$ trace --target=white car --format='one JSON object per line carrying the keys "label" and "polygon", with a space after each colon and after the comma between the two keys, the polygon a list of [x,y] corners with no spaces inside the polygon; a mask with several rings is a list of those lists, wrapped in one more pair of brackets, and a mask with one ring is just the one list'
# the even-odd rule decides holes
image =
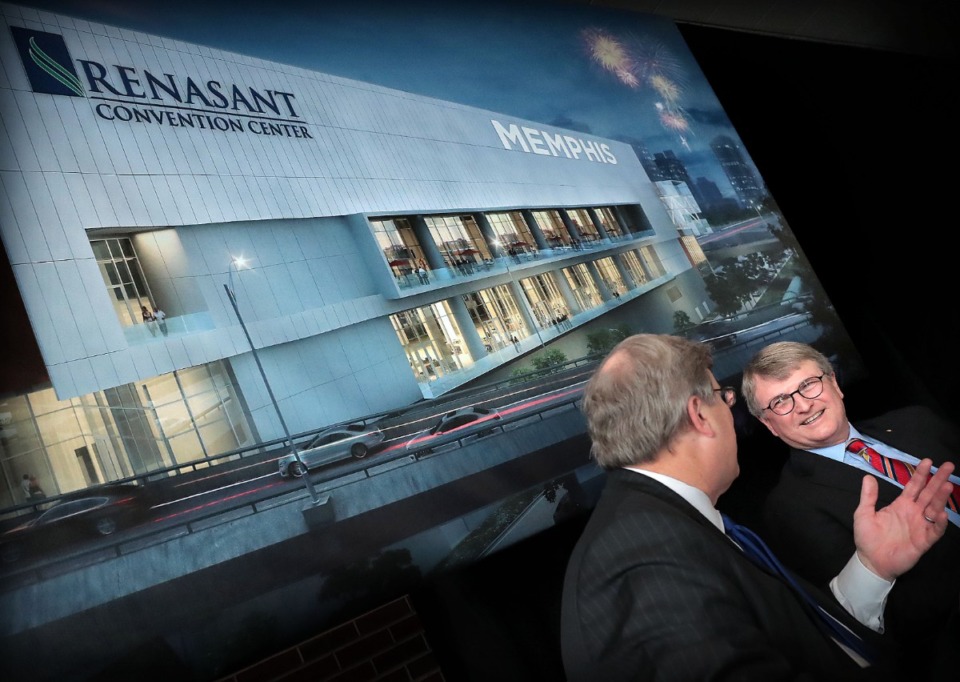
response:
{"label": "white car", "polygon": [[286,455],[278,460],[279,474],[284,477],[292,476],[297,477],[303,476],[308,470],[316,468],[338,461],[351,458],[363,458],[373,449],[380,445],[384,439],[384,434],[376,425],[348,424],[329,428],[321,432],[303,449],[298,451],[299,459],[293,454]]}

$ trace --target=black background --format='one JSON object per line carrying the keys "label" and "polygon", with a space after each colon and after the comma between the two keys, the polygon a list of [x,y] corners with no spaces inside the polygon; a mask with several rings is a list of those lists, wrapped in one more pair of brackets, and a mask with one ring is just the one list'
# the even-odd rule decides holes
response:
{"label": "black background", "polygon": [[958,159],[952,103],[957,64],[887,52],[765,37],[683,25],[680,30],[736,128],[870,370],[877,390],[863,394],[864,405],[848,400],[850,411],[871,412],[880,407],[921,402],[956,417],[957,369],[953,351],[957,334],[955,300],[954,213],[952,196],[957,190],[955,163]]}

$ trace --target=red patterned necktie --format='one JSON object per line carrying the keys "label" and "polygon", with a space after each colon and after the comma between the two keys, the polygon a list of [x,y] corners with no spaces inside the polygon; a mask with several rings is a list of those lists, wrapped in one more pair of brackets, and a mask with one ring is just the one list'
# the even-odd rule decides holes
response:
{"label": "red patterned necktie", "polygon": [[[913,465],[882,455],[861,440],[854,438],[847,443],[846,450],[853,454],[861,457],[880,473],[887,477],[896,480],[903,486],[909,481],[915,469]],[[955,485],[952,493],[948,499],[946,507],[956,513],[960,508],[960,488]]]}

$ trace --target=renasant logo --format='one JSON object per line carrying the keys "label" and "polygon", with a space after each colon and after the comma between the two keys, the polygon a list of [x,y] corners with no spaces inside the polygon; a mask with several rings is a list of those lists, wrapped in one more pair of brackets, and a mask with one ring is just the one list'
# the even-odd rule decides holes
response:
{"label": "renasant logo", "polygon": [[33,91],[39,93],[80,97],[84,97],[84,89],[75,69],[67,47],[61,35],[15,27],[11,27],[14,39]]}
{"label": "renasant logo", "polygon": [[125,123],[215,132],[249,133],[261,136],[314,139],[307,124],[296,110],[296,96],[292,92],[251,87],[210,78],[177,75],[165,72],[158,74],[147,69],[121,64],[108,65],[88,59],[77,59],[79,75],[62,35],[16,27],[10,27],[33,92],[37,93],[87,98],[92,102],[95,116],[113,123]]}

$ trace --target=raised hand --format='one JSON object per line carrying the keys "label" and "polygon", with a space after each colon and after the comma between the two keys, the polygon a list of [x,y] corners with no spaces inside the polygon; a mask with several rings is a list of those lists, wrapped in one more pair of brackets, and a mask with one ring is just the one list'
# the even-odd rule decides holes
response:
{"label": "raised hand", "polygon": [[952,463],[945,463],[931,476],[932,460],[924,459],[918,464],[912,477],[896,500],[880,510],[876,510],[878,483],[872,475],[865,476],[862,485],[860,502],[854,514],[854,538],[860,560],[867,568],[886,580],[892,580],[912,568],[923,554],[944,535],[948,521],[945,505],[953,487],[948,476],[955,470]]}

